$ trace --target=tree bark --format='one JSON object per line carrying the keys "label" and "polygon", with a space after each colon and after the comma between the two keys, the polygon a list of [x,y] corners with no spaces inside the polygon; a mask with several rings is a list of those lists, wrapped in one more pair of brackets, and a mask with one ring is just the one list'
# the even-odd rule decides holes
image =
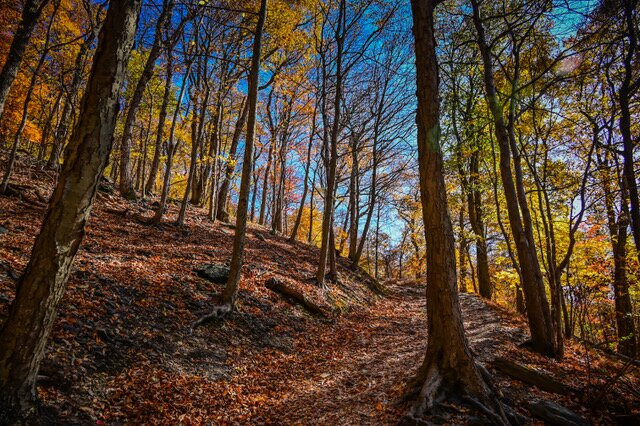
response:
{"label": "tree bark", "polygon": [[272,136],[268,153],[267,163],[265,169],[265,173],[263,179],[260,210],[258,223],[261,225],[265,225],[266,215],[266,209],[268,188],[268,184],[269,174],[273,159],[275,148],[276,143],[274,138]]}
{"label": "tree bark", "polygon": [[14,35],[5,63],[0,74],[0,118],[2,118],[5,103],[14,80],[17,74],[24,55],[25,50],[35,27],[42,12],[48,1],[49,0],[27,0],[22,11],[21,20]]}
{"label": "tree bark", "polygon": [[[616,327],[618,342],[618,352],[633,358],[637,352],[637,338],[629,289],[629,284],[627,274],[627,248],[628,228],[630,220],[628,203],[626,198],[627,194],[626,181],[623,176],[616,176],[609,172],[608,152],[604,152],[604,159],[599,165],[601,169],[605,171],[602,182],[611,245],[614,261],[613,281]],[[620,195],[621,203],[620,212],[617,220],[614,205],[615,196],[609,183],[617,179],[620,184],[621,191]]]}
{"label": "tree bark", "polygon": [[167,49],[167,69],[164,92],[161,106],[159,114],[156,136],[154,147],[154,155],[150,167],[149,176],[144,191],[146,195],[152,194],[155,183],[160,162],[161,153],[164,134],[164,130],[167,114],[169,99],[171,93],[173,73],[173,66],[172,53],[171,49]]}
{"label": "tree bark", "polygon": [[173,114],[167,146],[167,154],[165,175],[164,176],[160,203],[152,220],[153,223],[160,224],[164,213],[171,183],[170,178],[173,161],[173,157],[178,148],[179,141],[174,143],[177,121],[184,95],[187,82],[191,71],[191,67],[193,63],[192,58],[187,59],[187,63],[185,72],[177,99],[176,107]]}
{"label": "tree bark", "polygon": [[14,140],[10,154],[8,164],[5,171],[0,189],[0,193],[6,193],[17,155],[17,151],[22,134],[28,118],[28,109],[34,89],[35,88],[40,70],[48,54],[51,37],[51,30],[59,7],[60,1],[54,2],[54,9],[49,19],[47,26],[45,37],[45,42],[38,61],[34,70],[25,96],[21,118],[18,128],[14,136]]}
{"label": "tree bark", "polygon": [[628,49],[624,57],[624,74],[623,81],[619,90],[618,94],[620,106],[620,114],[619,125],[623,142],[623,150],[622,154],[623,158],[624,176],[626,183],[629,198],[630,212],[630,222],[638,259],[640,262],[640,201],[635,173],[634,148],[634,143],[631,132],[631,119],[630,103],[632,96],[631,86],[634,58],[637,49],[638,39],[636,32],[634,15],[638,2],[637,0],[624,0],[623,5],[624,17],[627,28],[626,35],[628,39]]}
{"label": "tree bark", "polygon": [[338,138],[340,130],[340,112],[342,96],[342,81],[343,77],[342,68],[342,58],[344,49],[346,4],[345,0],[341,0],[339,4],[338,22],[335,33],[336,45],[336,69],[335,92],[333,111],[333,121],[331,130],[327,176],[327,184],[324,202],[320,255],[318,269],[316,275],[317,284],[321,287],[325,286],[326,267],[330,249],[334,250],[335,246],[330,247],[330,228],[333,222],[333,215],[337,161],[337,150]]}
{"label": "tree bark", "polygon": [[247,217],[253,156],[254,141],[256,126],[256,115],[260,67],[262,36],[267,13],[267,0],[261,0],[260,9],[254,37],[251,66],[248,80],[248,109],[247,130],[239,196],[236,217],[236,223],[229,279],[222,294],[223,312],[235,309],[235,302],[237,297],[243,259],[246,234]]}
{"label": "tree bark", "polygon": [[162,41],[162,34],[166,25],[170,22],[174,3],[174,0],[164,0],[162,10],[156,24],[153,43],[146,61],[141,75],[136,85],[133,96],[130,102],[124,125],[122,139],[120,157],[120,175],[119,190],[121,195],[128,199],[135,199],[136,195],[133,183],[132,172],[130,164],[130,156],[133,128],[140,105],[147,85],[153,76],[157,59],[158,59],[161,53]]}
{"label": "tree bark", "polygon": [[[74,71],[70,87],[68,91],[62,113],[56,129],[52,149],[47,162],[46,168],[52,170],[58,170],[60,166],[60,157],[65,145],[67,135],[71,126],[71,121],[74,109],[74,104],[83,79],[86,61],[94,41],[100,31],[102,24],[99,11],[96,16],[97,23],[92,21],[91,30],[82,44],[79,51],[74,64]],[[92,11],[88,8],[87,12],[91,19]]]}
{"label": "tree bark", "polygon": [[[418,392],[418,397],[410,412],[410,416],[420,416],[433,407],[442,397],[467,395],[485,402],[491,403],[490,391],[474,361],[464,333],[457,288],[454,236],[447,203],[443,159],[440,144],[438,66],[436,56],[436,43],[434,35],[434,10],[439,1],[412,0],[413,32],[415,39],[418,102],[416,118],[418,134],[418,155],[421,198],[427,250],[427,287],[426,291],[428,327],[428,339],[426,355],[414,382],[414,391]],[[496,415],[497,420],[502,423],[504,416]]]}
{"label": "tree bark", "polygon": [[301,222],[309,186],[309,174],[311,163],[311,154],[316,127],[316,121],[317,103],[314,107],[312,118],[312,125],[309,137],[309,140],[307,148],[307,153],[303,183],[303,190],[299,207],[293,229],[289,238],[289,242],[293,242],[297,237],[298,230]]}
{"label": "tree bark", "polygon": [[534,350],[548,356],[555,356],[558,350],[554,326],[546,296],[543,279],[538,260],[534,241],[530,237],[531,231],[523,221],[519,210],[523,208],[523,215],[527,214],[526,200],[521,196],[524,192],[516,187],[511,170],[511,144],[503,113],[503,108],[499,100],[494,81],[491,52],[486,40],[484,29],[477,0],[472,0],[473,14],[473,20],[477,33],[477,40],[484,67],[484,78],[486,98],[493,117],[495,134],[499,145],[500,157],[499,165],[511,228],[516,246],[521,273],[529,326]]}
{"label": "tree bark", "polygon": [[229,214],[227,201],[232,178],[235,170],[236,162],[236,153],[240,138],[246,122],[248,113],[248,102],[244,99],[243,101],[240,114],[236,122],[229,151],[227,158],[224,177],[218,193],[218,200],[216,216],[217,220],[225,222],[229,222]]}
{"label": "tree bark", "polygon": [[9,423],[34,414],[35,386],[38,369],[55,316],[57,304],[63,296],[74,257],[83,238],[98,184],[104,170],[113,142],[113,133],[118,112],[119,93],[137,25],[137,19],[141,4],[141,0],[112,0],[110,4],[101,34],[86,92],[82,102],[79,119],[67,149],[65,162],[45,216],[40,233],[36,239],[29,262],[17,285],[17,294],[10,308],[9,315],[0,332],[0,419],[0,423]]}

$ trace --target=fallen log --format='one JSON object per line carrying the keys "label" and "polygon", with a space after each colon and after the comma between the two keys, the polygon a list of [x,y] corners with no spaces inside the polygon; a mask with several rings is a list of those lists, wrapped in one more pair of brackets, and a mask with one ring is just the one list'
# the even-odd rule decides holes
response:
{"label": "fallen log", "polygon": [[300,291],[294,288],[288,286],[282,282],[272,277],[265,282],[265,287],[284,296],[289,301],[300,305],[308,311],[313,314],[325,317],[329,317],[323,308],[308,298]]}
{"label": "fallen log", "polygon": [[119,216],[125,216],[129,213],[130,209],[128,207],[123,209],[119,209],[115,208],[106,207],[102,210],[106,213]]}
{"label": "fallen log", "polygon": [[628,362],[632,364],[637,367],[640,367],[640,359],[635,359],[607,348],[603,347],[602,348],[602,344],[597,344],[593,342],[583,339],[577,336],[573,336],[573,338],[581,343],[585,346],[602,352],[607,357]]}
{"label": "fallen log", "polygon": [[589,421],[570,410],[552,401],[541,400],[530,403],[528,407],[531,414],[535,417],[545,422],[545,424],[560,426],[588,426],[590,425]]}
{"label": "fallen log", "polygon": [[563,395],[577,391],[569,386],[568,386],[545,374],[530,368],[524,366],[504,358],[497,358],[491,363],[495,368],[513,378],[528,384],[536,386],[540,389],[545,391]]}

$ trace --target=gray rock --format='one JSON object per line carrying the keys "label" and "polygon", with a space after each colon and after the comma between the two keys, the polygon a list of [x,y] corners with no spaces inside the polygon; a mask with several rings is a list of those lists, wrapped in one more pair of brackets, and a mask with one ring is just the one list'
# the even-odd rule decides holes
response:
{"label": "gray rock", "polygon": [[229,267],[223,264],[207,264],[199,267],[194,270],[200,277],[208,280],[214,283],[219,284],[225,284],[228,279],[230,271]]}
{"label": "gray rock", "polygon": [[4,227],[0,226],[0,235],[5,234],[8,232],[8,229]]}
{"label": "gray rock", "polygon": [[544,421],[549,424],[560,426],[586,426],[591,425],[589,421],[568,409],[552,401],[540,400],[529,404],[529,410],[533,416]]}

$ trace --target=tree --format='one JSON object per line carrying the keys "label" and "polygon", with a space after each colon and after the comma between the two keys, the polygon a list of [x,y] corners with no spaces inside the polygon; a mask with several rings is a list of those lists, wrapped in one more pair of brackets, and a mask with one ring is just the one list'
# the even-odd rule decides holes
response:
{"label": "tree", "polygon": [[260,67],[260,60],[263,31],[267,13],[267,0],[261,0],[254,37],[251,64],[248,79],[248,88],[247,103],[248,107],[247,128],[239,197],[238,202],[234,240],[229,277],[222,295],[221,306],[216,308],[212,313],[202,318],[198,322],[214,317],[223,316],[234,309],[237,296],[243,261],[246,236],[246,231],[251,180],[254,142],[256,123],[256,116]]}
{"label": "tree", "polygon": [[[503,107],[498,97],[494,77],[492,54],[486,39],[484,26],[480,13],[480,6],[478,0],[472,0],[473,14],[473,21],[477,34],[477,42],[482,59],[486,99],[494,121],[494,129],[499,148],[500,156],[499,168],[507,204],[508,215],[517,251],[527,309],[527,315],[533,346],[538,352],[550,356],[559,355],[555,329],[547,299],[533,235],[532,224],[524,188],[519,155],[515,146],[515,139],[508,131],[513,129],[514,121],[510,120],[508,129],[504,116]],[[515,183],[512,173],[512,153],[516,179]],[[511,99],[511,108],[515,108],[514,101],[516,87]],[[514,78],[515,83],[519,79]]]}
{"label": "tree", "polygon": [[[120,165],[120,178],[119,187],[120,193],[124,198],[134,199],[136,198],[131,171],[130,158],[131,143],[133,126],[146,88],[154,73],[157,61],[162,51],[162,36],[171,20],[174,4],[174,0],[164,0],[161,12],[156,22],[154,37],[151,49],[150,49],[141,75],[136,84],[133,96],[130,102],[124,126],[121,148]],[[180,27],[181,28],[187,20],[183,20]]]}
{"label": "tree", "polygon": [[2,182],[0,186],[0,193],[6,193],[8,188],[9,182],[16,159],[18,146],[24,129],[26,124],[28,113],[28,107],[42,67],[49,52],[50,46],[52,27],[60,4],[59,0],[54,2],[54,9],[48,21],[45,39],[45,43],[40,54],[39,59],[33,72],[23,105],[22,117],[14,138],[14,140],[9,159]]}
{"label": "tree", "polygon": [[635,171],[634,150],[635,144],[632,138],[631,127],[632,116],[630,105],[633,95],[640,84],[640,79],[633,80],[634,60],[635,54],[638,47],[638,37],[636,24],[638,0],[621,0],[625,26],[625,35],[627,39],[627,46],[623,61],[624,69],[624,76],[619,88],[618,95],[620,110],[619,126],[623,141],[624,177],[626,183],[630,209],[630,221],[638,258],[640,261],[640,199]]}
{"label": "tree", "polygon": [[436,43],[434,33],[434,13],[439,0],[412,0],[413,32],[415,39],[417,94],[418,103],[416,116],[421,199],[427,247],[427,302],[428,338],[426,355],[414,381],[414,392],[419,390],[417,400],[411,411],[410,416],[418,416],[430,409],[443,397],[464,396],[477,399],[497,410],[494,420],[499,423],[506,422],[499,403],[494,401],[488,386],[484,381],[471,353],[464,332],[458,298],[453,230],[449,213],[444,179],[443,160],[440,144],[438,65],[436,55]]}
{"label": "tree", "polygon": [[60,165],[60,156],[66,141],[77,95],[80,89],[85,69],[85,65],[91,51],[91,47],[97,37],[102,25],[102,7],[99,7],[94,19],[92,7],[84,0],[83,4],[89,20],[89,30],[85,39],[82,43],[73,66],[73,75],[71,83],[66,93],[66,98],[60,118],[55,131],[53,145],[47,163],[46,168],[51,169],[58,170]]}
{"label": "tree", "polygon": [[7,59],[0,73],[0,117],[2,117],[5,103],[9,94],[10,89],[17,74],[26,48],[33,31],[44,8],[47,4],[49,0],[28,0],[24,5],[22,13],[21,20],[15,33],[10,47]]}
{"label": "tree", "polygon": [[231,179],[235,170],[236,160],[236,153],[240,138],[246,122],[247,121],[248,107],[246,100],[243,100],[240,113],[237,121],[234,130],[226,164],[224,177],[218,193],[218,199],[216,219],[225,222],[229,222],[229,217],[228,204],[227,200],[231,183]]}
{"label": "tree", "polygon": [[55,316],[57,306],[64,293],[71,266],[84,235],[84,229],[90,214],[97,187],[112,147],[113,133],[118,112],[119,93],[136,29],[141,0],[111,0],[101,34],[86,92],[81,105],[80,116],[67,149],[65,162],[51,200],[40,232],[34,244],[29,263],[17,284],[17,294],[10,308],[9,314],[0,331],[0,422],[9,423],[32,416],[35,411],[35,387],[38,370]]}

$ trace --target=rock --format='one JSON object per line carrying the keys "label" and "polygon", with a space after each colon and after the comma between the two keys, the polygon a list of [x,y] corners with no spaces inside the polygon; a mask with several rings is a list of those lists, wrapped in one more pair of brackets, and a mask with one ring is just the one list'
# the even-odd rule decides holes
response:
{"label": "rock", "polygon": [[207,264],[199,267],[194,270],[200,277],[208,280],[214,283],[219,284],[225,284],[228,279],[230,271],[229,267],[223,264]]}
{"label": "rock", "polygon": [[8,229],[2,226],[0,226],[0,235],[6,234],[8,231]]}
{"label": "rock", "polygon": [[538,400],[529,404],[529,410],[533,416],[544,421],[549,424],[560,426],[585,426],[590,425],[590,422],[566,408],[552,401]]}

